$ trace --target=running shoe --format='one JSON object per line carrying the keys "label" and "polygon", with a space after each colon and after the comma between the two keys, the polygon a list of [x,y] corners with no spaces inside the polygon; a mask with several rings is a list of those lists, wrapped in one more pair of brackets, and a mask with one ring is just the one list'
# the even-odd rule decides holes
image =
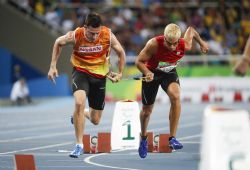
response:
{"label": "running shoe", "polygon": [[169,147],[175,150],[182,149],[183,147],[183,146],[177,139],[173,137],[169,142]]}
{"label": "running shoe", "polygon": [[139,155],[141,158],[145,158],[147,156],[148,148],[148,144],[147,139],[141,139],[139,149],[138,148]]}
{"label": "running shoe", "polygon": [[80,145],[76,145],[74,150],[68,155],[73,158],[78,158],[82,153],[83,155],[83,149]]}

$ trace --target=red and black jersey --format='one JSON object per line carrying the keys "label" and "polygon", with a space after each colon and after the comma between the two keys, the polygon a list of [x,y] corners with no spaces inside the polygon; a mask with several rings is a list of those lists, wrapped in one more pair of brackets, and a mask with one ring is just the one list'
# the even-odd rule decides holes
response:
{"label": "red and black jersey", "polygon": [[155,37],[155,38],[158,44],[158,48],[156,54],[152,56],[149,61],[148,60],[145,64],[148,69],[153,70],[158,67],[159,62],[165,62],[170,64],[174,64],[184,56],[185,48],[185,42],[183,38],[181,38],[180,37],[179,42],[175,50],[173,51],[168,50],[164,45],[164,36],[162,35]]}

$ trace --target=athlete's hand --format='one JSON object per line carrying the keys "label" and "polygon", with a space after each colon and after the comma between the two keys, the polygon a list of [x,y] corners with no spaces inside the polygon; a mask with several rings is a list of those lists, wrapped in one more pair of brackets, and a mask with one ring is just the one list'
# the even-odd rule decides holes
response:
{"label": "athlete's hand", "polygon": [[53,83],[56,84],[55,78],[58,77],[58,72],[56,68],[57,67],[50,67],[48,74],[48,78],[50,81],[51,79]]}
{"label": "athlete's hand", "polygon": [[154,73],[150,72],[147,72],[145,77],[144,80],[144,81],[149,82],[153,81],[154,77]]}
{"label": "athlete's hand", "polygon": [[204,53],[204,54],[208,52],[209,48],[209,46],[207,42],[203,41],[202,41],[200,45],[201,52]]}
{"label": "athlete's hand", "polygon": [[116,83],[120,81],[122,77],[122,73],[117,73],[110,71],[112,72],[110,72],[106,75],[108,79],[109,78],[113,83]]}
{"label": "athlete's hand", "polygon": [[249,63],[243,59],[240,59],[237,63],[233,69],[235,74],[239,76],[244,76],[247,72],[249,68]]}

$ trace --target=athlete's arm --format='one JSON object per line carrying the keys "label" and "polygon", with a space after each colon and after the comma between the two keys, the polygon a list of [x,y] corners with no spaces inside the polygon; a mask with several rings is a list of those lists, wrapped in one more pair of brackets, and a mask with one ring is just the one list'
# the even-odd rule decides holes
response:
{"label": "athlete's arm", "polygon": [[155,39],[153,38],[148,41],[146,45],[139,54],[137,58],[136,59],[135,64],[140,71],[145,75],[147,76],[146,81],[151,81],[153,80],[153,76],[154,76],[152,72],[145,66],[145,62],[149,60],[156,52],[157,48],[157,43]]}
{"label": "athlete's arm", "polygon": [[199,43],[201,50],[202,53],[207,53],[207,52],[209,48],[207,43],[201,39],[201,38],[198,32],[192,27],[188,27],[188,28],[185,33],[184,35],[185,45],[185,50],[190,50],[192,47],[192,42],[194,38],[198,44]]}
{"label": "athlete's arm", "polygon": [[122,75],[126,60],[125,59],[125,52],[119,41],[118,41],[116,37],[112,32],[111,34],[111,47],[116,53],[118,57],[118,68],[119,72],[118,74],[114,73],[111,73],[113,74],[109,76],[111,77],[107,77],[113,82],[117,82],[121,79]]}
{"label": "athlete's arm", "polygon": [[244,76],[247,72],[249,68],[250,60],[250,36],[247,41],[245,48],[244,46],[244,51],[242,57],[237,63],[234,68],[234,72],[238,75]]}
{"label": "athlete's arm", "polygon": [[75,42],[74,35],[74,31],[70,31],[64,35],[57,38],[54,44],[53,49],[51,62],[50,67],[48,74],[48,79],[53,80],[54,82],[54,78],[57,77],[58,77],[58,72],[56,66],[58,59],[61,53],[62,49],[63,46],[69,44],[74,44]]}
{"label": "athlete's arm", "polygon": [[114,49],[114,50],[118,56],[118,65],[119,73],[123,74],[122,73],[125,65],[125,52],[119,41],[118,41],[116,37],[112,32],[111,35],[111,48]]}

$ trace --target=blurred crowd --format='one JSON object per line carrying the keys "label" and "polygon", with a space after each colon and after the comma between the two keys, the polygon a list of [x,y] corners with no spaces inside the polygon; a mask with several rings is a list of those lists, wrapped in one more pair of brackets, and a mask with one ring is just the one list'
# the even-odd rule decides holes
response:
{"label": "blurred crowd", "polygon": [[[166,1],[162,0],[13,0],[20,7],[33,13],[44,20],[50,27],[63,33],[83,25],[85,17],[91,10],[101,14],[103,21],[103,25],[110,27],[121,43],[124,47],[127,55],[136,56],[143,47],[148,39],[156,35],[163,34],[164,27],[171,22],[178,24],[184,33],[188,26],[192,26],[200,33],[202,38],[208,41],[210,48],[209,53],[217,55],[238,54],[242,53],[247,39],[250,34],[250,0],[227,0],[219,1],[186,0],[170,0]],[[200,54],[198,45],[187,53],[193,55]]]}

